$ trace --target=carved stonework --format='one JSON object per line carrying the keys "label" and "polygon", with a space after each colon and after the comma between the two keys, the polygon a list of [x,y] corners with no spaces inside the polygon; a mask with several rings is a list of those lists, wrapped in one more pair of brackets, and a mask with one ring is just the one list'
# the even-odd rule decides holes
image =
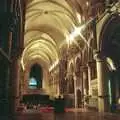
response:
{"label": "carved stonework", "polygon": [[73,57],[78,53],[79,53],[79,48],[75,45],[71,45],[69,49],[68,50],[68,55],[69,59]]}

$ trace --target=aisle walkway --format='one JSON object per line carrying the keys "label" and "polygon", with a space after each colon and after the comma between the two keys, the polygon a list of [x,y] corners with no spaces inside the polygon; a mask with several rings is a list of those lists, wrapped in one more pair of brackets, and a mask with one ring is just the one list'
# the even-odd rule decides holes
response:
{"label": "aisle walkway", "polygon": [[56,114],[52,112],[47,112],[39,113],[32,111],[34,112],[29,113],[25,113],[19,114],[15,116],[10,117],[9,115],[8,119],[4,117],[1,117],[0,120],[120,120],[120,116],[119,114],[105,113],[101,114],[103,113],[93,112],[82,112],[78,111],[78,112],[73,111],[75,112],[70,111],[63,113]]}

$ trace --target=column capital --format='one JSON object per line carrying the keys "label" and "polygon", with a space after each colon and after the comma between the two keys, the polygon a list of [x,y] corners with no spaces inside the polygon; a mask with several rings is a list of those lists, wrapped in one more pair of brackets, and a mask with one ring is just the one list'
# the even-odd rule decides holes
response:
{"label": "column capital", "polygon": [[103,62],[105,58],[104,57],[101,53],[100,51],[96,50],[94,52],[94,59],[98,62]]}

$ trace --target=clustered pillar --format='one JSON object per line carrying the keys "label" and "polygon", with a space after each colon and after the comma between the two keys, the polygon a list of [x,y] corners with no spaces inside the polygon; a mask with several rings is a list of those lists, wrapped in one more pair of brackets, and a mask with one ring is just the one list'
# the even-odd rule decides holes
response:
{"label": "clustered pillar", "polygon": [[18,69],[19,67],[18,60],[19,59],[15,58],[12,60],[11,69],[12,69],[11,72],[10,89],[10,112],[13,112],[10,114],[14,114],[15,113],[19,103],[19,81],[18,77],[19,79],[18,74],[19,76],[18,72],[19,73]]}
{"label": "clustered pillar", "polygon": [[75,107],[76,109],[78,104],[77,101],[77,92],[76,88],[77,84],[76,81],[77,83],[77,77],[74,73],[73,75],[74,79],[74,91],[75,103]]}
{"label": "clustered pillar", "polygon": [[84,95],[88,95],[88,80],[87,71],[87,67],[85,67],[83,71],[83,85],[84,91]]}
{"label": "clustered pillar", "polygon": [[97,67],[97,73],[98,87],[98,108],[99,112],[107,112],[108,110],[109,105],[108,100],[109,96],[108,95],[108,83],[107,78],[106,74],[107,76],[106,71],[107,73],[106,69],[105,62],[103,58],[100,53],[96,53],[95,56],[96,63]]}
{"label": "clustered pillar", "polygon": [[6,61],[1,55],[0,58],[1,56],[0,65],[0,116],[3,115],[7,116],[6,115],[8,114],[9,110],[9,95],[8,97],[9,93],[9,87],[8,89],[9,83],[9,67],[8,63],[9,65],[8,61]]}
{"label": "clustered pillar", "polygon": [[89,95],[92,95],[91,84],[91,78],[92,80],[91,73],[91,66],[89,62],[88,65],[88,85],[89,91]]}

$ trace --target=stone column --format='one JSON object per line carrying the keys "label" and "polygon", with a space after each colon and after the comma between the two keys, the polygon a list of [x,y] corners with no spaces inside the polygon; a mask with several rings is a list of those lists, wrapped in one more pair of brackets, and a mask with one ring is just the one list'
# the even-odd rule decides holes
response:
{"label": "stone column", "polygon": [[9,85],[10,89],[9,87],[10,91],[10,110],[12,113],[11,114],[16,112],[16,110],[19,104],[19,76],[20,78],[19,73],[19,66],[18,62],[19,62],[17,58],[17,57],[12,60],[11,69],[11,74],[10,87]]}
{"label": "stone column", "polygon": [[110,83],[111,81],[110,85],[111,83],[111,112],[115,112],[116,108],[114,106],[116,105],[117,101],[117,90],[116,92],[117,88],[117,78],[116,73],[117,72],[113,71],[111,73],[111,78]]}
{"label": "stone column", "polygon": [[89,95],[92,95],[91,82],[91,67],[89,62],[88,64],[88,85],[89,91]]}
{"label": "stone column", "polygon": [[16,97],[14,98],[16,98],[15,102],[16,100],[16,108],[15,109],[19,106],[20,100],[20,93],[19,95],[20,91],[20,60],[18,58],[16,66],[16,78],[17,76],[16,83],[16,89],[15,87],[16,91],[15,95]]}
{"label": "stone column", "polygon": [[3,116],[1,115],[6,116],[9,114],[9,64],[5,57],[0,56],[1,57],[0,60],[0,116]]}
{"label": "stone column", "polygon": [[87,95],[88,90],[88,86],[87,83],[88,85],[87,80],[87,75],[86,68],[84,68],[83,73],[83,89],[84,95]]}
{"label": "stone column", "polygon": [[98,108],[99,112],[107,112],[108,110],[108,104],[109,106],[108,101],[109,103],[108,98],[109,98],[108,93],[108,83],[106,71],[106,67],[104,59],[102,57],[99,52],[96,52],[94,57],[96,61],[97,70],[97,74],[98,86]]}
{"label": "stone column", "polygon": [[77,103],[78,105],[77,100],[77,89],[76,91],[77,84],[76,86],[77,78],[75,74],[74,74],[73,78],[74,76],[74,91],[75,103],[75,108],[77,108]]}
{"label": "stone column", "polygon": [[15,112],[15,96],[16,88],[15,90],[16,84],[16,59],[13,59],[12,62],[11,66],[10,69],[11,67],[10,73],[11,71],[11,79],[9,85],[10,83],[9,87],[10,91],[10,110],[11,114],[14,114]]}
{"label": "stone column", "polygon": [[29,84],[28,81],[29,83],[28,78],[29,80],[29,76],[30,70],[29,72],[29,67],[26,67],[24,73],[24,87],[23,94],[25,94],[29,91],[28,90],[29,85],[28,87]]}
{"label": "stone column", "polygon": [[116,98],[119,98],[119,93],[120,95],[119,91],[120,93],[119,88],[120,90],[119,83],[119,78],[117,76],[116,83]]}
{"label": "stone column", "polygon": [[20,92],[18,93],[20,93],[19,97],[20,95],[20,100],[24,99],[23,98],[23,96],[22,96],[24,92],[24,71],[22,70],[20,70],[20,74],[19,72],[20,76],[20,79],[19,77],[20,81],[19,80],[20,84],[19,82],[20,86]]}

